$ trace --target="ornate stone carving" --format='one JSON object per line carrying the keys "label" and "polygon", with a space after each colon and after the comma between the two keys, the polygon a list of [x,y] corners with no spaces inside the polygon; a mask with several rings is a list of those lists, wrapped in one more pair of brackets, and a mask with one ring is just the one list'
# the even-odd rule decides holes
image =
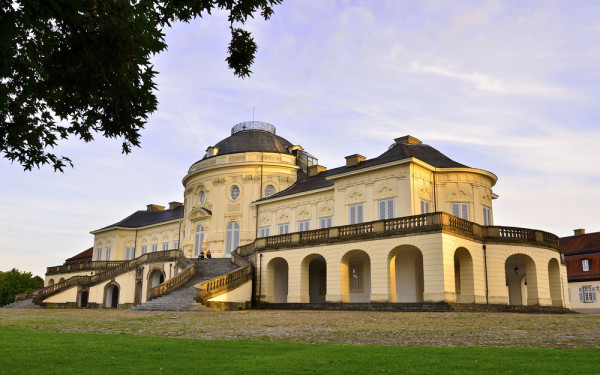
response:
{"label": "ornate stone carving", "polygon": [[302,220],[306,220],[311,218],[310,207],[302,206],[297,208],[298,215],[298,219]]}
{"label": "ornate stone carving", "polygon": [[387,198],[393,196],[394,194],[393,188],[388,184],[384,183],[378,189],[376,194],[377,198]]}
{"label": "ornate stone carving", "polygon": [[287,222],[289,222],[290,218],[289,210],[287,209],[283,210],[281,210],[278,214],[278,222],[282,223]]}
{"label": "ornate stone carving", "polygon": [[333,216],[333,209],[327,204],[326,204],[322,206],[319,211],[319,215],[320,217]]}
{"label": "ornate stone carving", "polygon": [[254,178],[255,177],[251,174],[248,174],[243,176],[243,180],[246,182],[252,181]]}
{"label": "ornate stone carving", "polygon": [[227,181],[227,177],[218,177],[212,180],[214,185],[218,185],[225,184]]}
{"label": "ornate stone carving", "polygon": [[270,215],[260,215],[259,220],[259,224],[262,226],[266,226],[271,224],[270,221]]}
{"label": "ornate stone carving", "polygon": [[238,202],[238,204],[227,204],[227,211],[239,211],[241,210],[241,206]]}
{"label": "ornate stone carving", "polygon": [[419,197],[424,199],[429,200],[431,199],[431,192],[429,187],[427,187],[423,186],[419,191]]}
{"label": "ornate stone carving", "polygon": [[450,194],[448,199],[451,201],[471,201],[471,197],[469,195],[465,190],[461,189],[456,190]]}
{"label": "ornate stone carving", "polygon": [[351,189],[347,196],[347,200],[349,203],[358,202],[364,201],[363,194],[357,189]]}

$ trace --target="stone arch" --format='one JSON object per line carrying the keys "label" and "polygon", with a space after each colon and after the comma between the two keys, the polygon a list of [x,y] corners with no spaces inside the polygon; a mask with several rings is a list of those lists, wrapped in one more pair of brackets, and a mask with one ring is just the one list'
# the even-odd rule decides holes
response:
{"label": "stone arch", "polygon": [[82,289],[78,290],[77,297],[77,307],[82,308],[86,308],[88,304],[89,295],[89,291],[86,287],[86,289]]}
{"label": "stone arch", "polygon": [[509,255],[505,262],[505,274],[508,298],[509,305],[529,305],[538,304],[538,291],[536,267],[534,260],[530,256],[520,253]]}
{"label": "stone arch", "polygon": [[461,303],[475,303],[475,291],[474,272],[473,261],[470,251],[463,247],[459,247],[454,254],[454,270],[455,284],[456,302]]}
{"label": "stone arch", "polygon": [[284,258],[278,257],[269,261],[266,268],[265,286],[267,287],[265,291],[267,301],[274,303],[287,303],[289,266],[287,262]]}
{"label": "stone arch", "polygon": [[563,306],[562,291],[561,282],[560,267],[559,262],[556,258],[552,258],[548,264],[548,275],[550,294],[553,306]]}
{"label": "stone arch", "polygon": [[47,285],[47,286],[51,286],[55,284],[55,283],[54,279],[49,279]]}
{"label": "stone arch", "polygon": [[301,263],[301,300],[311,303],[322,303],[326,302],[327,285],[326,281],[327,269],[327,264],[325,258],[319,254],[311,254],[304,258]]}
{"label": "stone arch", "polygon": [[58,282],[59,283],[66,281],[65,280],[65,278],[61,277]]}
{"label": "stone arch", "polygon": [[342,302],[370,302],[371,294],[371,263],[369,255],[364,250],[352,250],[343,255],[340,263],[341,267],[341,288]]}
{"label": "stone arch", "polygon": [[390,302],[411,303],[416,303],[423,302],[424,285],[423,258],[422,252],[417,247],[410,245],[403,245],[393,249],[388,255],[389,291],[388,299]]}
{"label": "stone arch", "polygon": [[104,307],[107,308],[114,308],[114,309],[118,308],[119,297],[120,291],[120,286],[114,281],[107,284],[104,289]]}
{"label": "stone arch", "polygon": [[149,272],[148,277],[148,281],[147,285],[149,290],[161,284],[165,281],[165,274],[163,270],[158,268],[154,268]]}

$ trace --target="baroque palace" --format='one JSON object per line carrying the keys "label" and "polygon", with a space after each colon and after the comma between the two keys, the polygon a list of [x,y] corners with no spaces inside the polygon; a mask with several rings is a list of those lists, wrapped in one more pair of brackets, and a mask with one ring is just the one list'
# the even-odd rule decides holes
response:
{"label": "baroque palace", "polygon": [[[569,307],[566,269],[555,235],[538,230],[493,225],[493,200],[499,197],[492,191],[497,179],[493,173],[461,164],[411,136],[399,137],[378,157],[368,159],[358,154],[346,156],[344,165],[330,170],[320,165],[317,159],[302,148],[277,135],[274,125],[254,121],[234,125],[230,136],[207,148],[205,156],[193,164],[183,179],[184,203],[171,202],[167,208],[152,204],[116,223],[91,232],[94,236],[93,248],[59,266],[48,267],[44,288],[33,294],[33,302],[46,306],[140,308],[178,293],[184,296],[173,309],[187,309],[195,305],[248,307],[251,301],[256,304],[399,303],[429,303],[436,302]],[[197,260],[199,252],[212,252],[212,260]]]}

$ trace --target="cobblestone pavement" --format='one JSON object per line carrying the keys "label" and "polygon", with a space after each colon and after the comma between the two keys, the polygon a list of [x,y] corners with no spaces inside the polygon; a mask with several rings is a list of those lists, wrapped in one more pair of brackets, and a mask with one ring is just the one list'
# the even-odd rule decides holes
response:
{"label": "cobblestone pavement", "polygon": [[538,314],[482,313],[412,313],[376,312],[291,311],[259,310],[228,312],[149,312],[114,310],[21,310],[5,309],[0,311],[0,330],[11,329],[38,330],[64,332],[128,333],[132,334],[189,338],[314,343],[368,344],[447,347],[458,346],[573,348],[600,348],[600,315],[584,315],[574,314],[560,315]]}

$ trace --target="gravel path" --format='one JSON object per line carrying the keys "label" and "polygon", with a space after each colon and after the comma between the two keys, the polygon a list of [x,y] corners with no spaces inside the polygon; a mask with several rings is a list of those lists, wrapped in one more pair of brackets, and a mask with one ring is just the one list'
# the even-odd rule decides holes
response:
{"label": "gravel path", "polygon": [[242,340],[313,343],[368,344],[447,347],[458,346],[576,348],[600,348],[600,316],[571,314],[567,315],[488,313],[420,313],[364,312],[291,311],[257,310],[230,312],[144,312],[113,310],[23,310],[1,309],[0,314],[0,329],[16,329],[70,332],[125,333],[144,335],[207,339]]}

